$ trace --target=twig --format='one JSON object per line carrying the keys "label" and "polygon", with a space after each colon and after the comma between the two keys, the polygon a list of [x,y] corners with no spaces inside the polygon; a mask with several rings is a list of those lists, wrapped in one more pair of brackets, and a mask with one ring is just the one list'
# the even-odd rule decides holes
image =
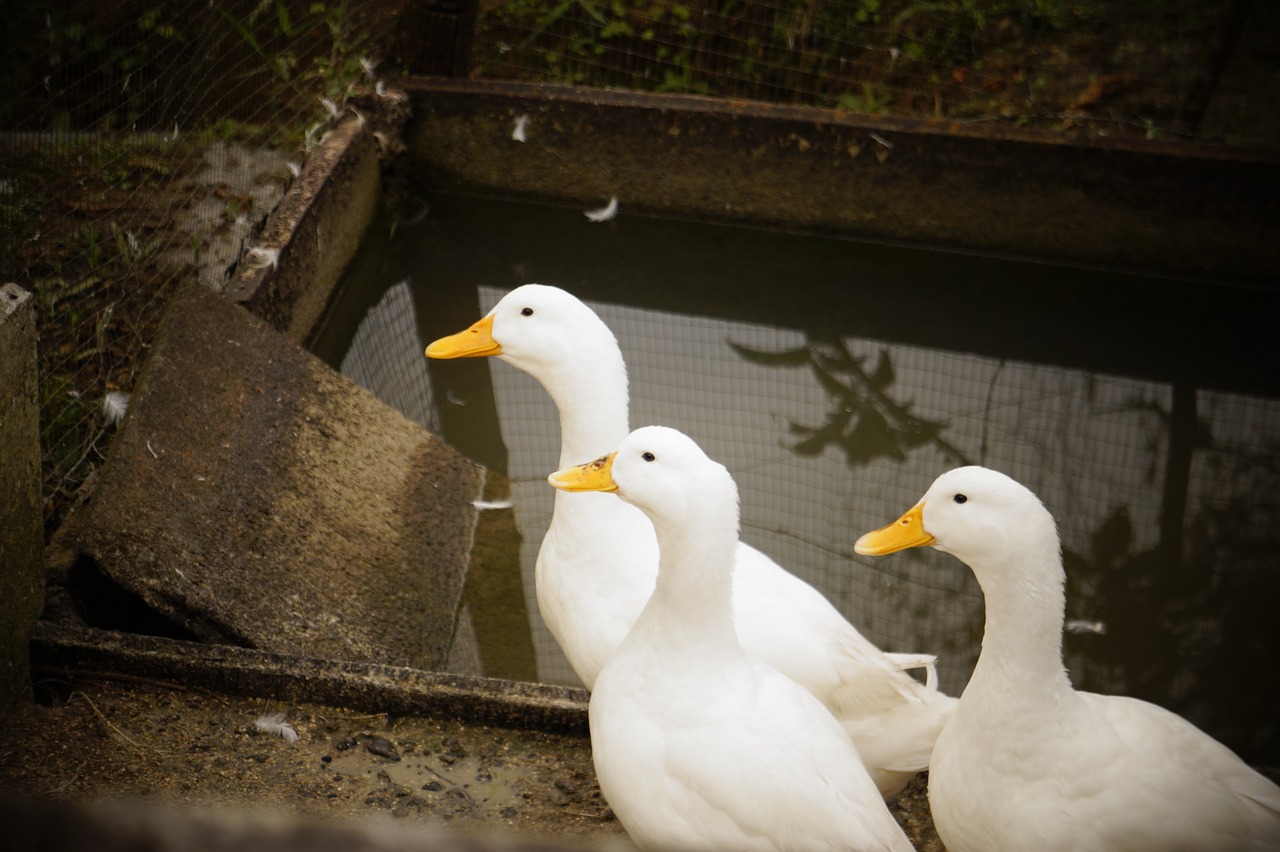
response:
{"label": "twig", "polygon": [[91,699],[84,692],[78,692],[77,694],[85,700],[94,712],[100,719],[104,723],[117,734],[130,744],[141,751],[145,751],[148,749],[134,740],[105,716]]}

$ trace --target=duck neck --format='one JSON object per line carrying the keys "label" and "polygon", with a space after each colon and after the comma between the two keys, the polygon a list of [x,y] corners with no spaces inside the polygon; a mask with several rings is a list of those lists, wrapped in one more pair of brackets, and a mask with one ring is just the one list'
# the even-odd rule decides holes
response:
{"label": "duck neck", "polygon": [[616,344],[608,351],[595,353],[589,358],[573,363],[572,375],[559,375],[543,383],[559,411],[561,436],[560,467],[585,463],[615,451],[629,432],[629,391],[625,365]]}
{"label": "duck neck", "polygon": [[[966,692],[990,690],[994,693],[1022,695],[1033,701],[1064,691],[1072,691],[1062,658],[1062,632],[1065,602],[1064,577],[1056,536],[1052,548],[1045,546],[1040,554],[1030,557],[1039,564],[1025,565],[1006,564],[988,566],[978,578],[985,597],[986,621],[981,653]],[[984,577],[1019,578],[1017,583],[982,581]],[[1025,552],[1018,558],[1027,559]]]}
{"label": "duck neck", "polygon": [[696,642],[700,648],[709,646],[740,649],[733,623],[733,569],[738,539],[737,516],[728,518],[694,508],[677,523],[666,524],[655,520],[660,557],[655,589],[646,613],[658,621],[665,635],[682,644]]}

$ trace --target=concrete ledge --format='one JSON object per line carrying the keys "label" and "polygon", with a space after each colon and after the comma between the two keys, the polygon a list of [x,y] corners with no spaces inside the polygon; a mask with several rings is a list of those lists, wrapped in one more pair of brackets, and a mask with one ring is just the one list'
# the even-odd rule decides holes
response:
{"label": "concrete ledge", "polygon": [[39,422],[35,306],[30,293],[11,283],[0,286],[0,459],[0,587],[0,716],[28,686],[27,643],[43,607],[43,531],[41,507],[41,455]]}
{"label": "concrete ledge", "polygon": [[[542,85],[420,79],[401,81],[412,101],[414,119],[406,135],[414,167],[429,186],[466,185],[500,193],[569,200],[588,208],[618,195],[624,210],[838,233],[873,240],[910,243],[1073,264],[1091,264],[1191,278],[1272,286],[1280,255],[1273,231],[1280,199],[1280,153],[1268,151],[1098,139],[1076,142],[1044,134],[951,123],[878,119],[828,109]],[[528,113],[527,143],[510,140],[515,117]]]}
{"label": "concrete ledge", "polygon": [[378,146],[363,116],[352,114],[339,123],[312,152],[301,173],[269,217],[254,246],[275,253],[275,262],[244,260],[226,289],[227,298],[248,308],[294,342],[303,343],[318,322],[340,277],[356,252],[381,197],[382,185]]}
{"label": "concrete ledge", "polygon": [[588,693],[582,689],[423,671],[406,667],[338,661],[76,627],[43,623],[32,647],[34,665],[60,671],[86,671],[180,683],[231,695],[264,697],[283,701],[316,703],[369,712],[464,719],[471,723],[586,735]]}

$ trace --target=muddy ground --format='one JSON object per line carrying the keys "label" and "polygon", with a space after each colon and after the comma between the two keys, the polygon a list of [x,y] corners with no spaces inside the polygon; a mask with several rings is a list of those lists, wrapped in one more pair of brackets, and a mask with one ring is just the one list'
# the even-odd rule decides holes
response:
{"label": "muddy ground", "polygon": [[[241,698],[175,684],[116,675],[85,676],[39,668],[35,675],[35,697],[15,706],[0,729],[0,794],[37,796],[57,802],[85,803],[120,799],[170,810],[174,807],[262,810],[312,820],[383,821],[439,827],[469,835],[629,849],[625,833],[598,790],[585,737],[472,724],[457,720],[367,713],[315,704]],[[920,850],[942,850],[929,821],[922,777],[891,808]],[[269,729],[286,723],[298,736],[294,743]]]}
{"label": "muddy ground", "polygon": [[[220,695],[200,689],[112,677],[90,678],[45,672],[36,675],[40,700],[25,701],[13,710],[0,733],[0,789],[72,802],[121,797],[150,804],[263,809],[316,818],[386,817],[446,825],[459,831],[606,842],[625,836],[597,789],[588,751],[580,737],[470,725],[460,721],[372,714],[313,704],[292,704]],[[297,733],[293,743],[271,730],[284,724]]]}

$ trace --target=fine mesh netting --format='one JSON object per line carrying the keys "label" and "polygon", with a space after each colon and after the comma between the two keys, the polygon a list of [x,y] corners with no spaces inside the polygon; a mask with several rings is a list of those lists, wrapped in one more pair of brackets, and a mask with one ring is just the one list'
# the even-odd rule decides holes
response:
{"label": "fine mesh netting", "polygon": [[54,528],[104,455],[114,424],[102,411],[107,394],[131,392],[161,311],[178,281],[190,276],[220,290],[355,84],[368,84],[378,72],[373,45],[386,38],[383,20],[401,4],[363,2],[131,2],[9,4],[0,38],[0,61],[5,87],[0,99],[0,275],[35,294],[39,332],[41,430],[46,526]]}
{"label": "fine mesh netting", "polygon": [[564,0],[553,2],[483,2],[475,50],[476,74],[487,78],[537,80],[836,107],[863,114],[901,116],[1158,138],[1212,139],[1276,144],[1275,85],[1280,17],[1272,3],[1198,0],[1033,0],[941,0],[859,0],[780,2],[776,0]]}

